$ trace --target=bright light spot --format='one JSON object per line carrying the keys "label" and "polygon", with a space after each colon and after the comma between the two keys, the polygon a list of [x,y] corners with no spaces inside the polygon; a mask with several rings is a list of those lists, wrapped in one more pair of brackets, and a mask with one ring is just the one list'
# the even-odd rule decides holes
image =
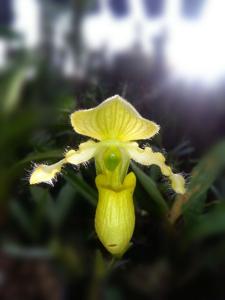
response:
{"label": "bright light spot", "polygon": [[132,47],[134,41],[134,37],[135,33],[131,26],[129,18],[124,18],[120,20],[115,19],[111,14],[109,10],[103,9],[100,15],[95,15],[86,17],[83,23],[83,34],[84,42],[88,48],[92,50],[97,51],[103,48],[106,48],[112,53],[124,51]]}
{"label": "bright light spot", "polygon": [[71,26],[72,22],[72,15],[70,11],[65,11],[60,17],[59,15],[57,19],[54,23],[53,30],[53,43],[55,47],[58,50],[64,50],[67,43],[65,42],[70,31]]}
{"label": "bright light spot", "polygon": [[178,23],[181,18],[180,16],[181,12],[181,0],[169,0],[165,1],[165,11],[164,20],[167,27],[167,28],[171,28],[171,29],[177,26]]}
{"label": "bright light spot", "polygon": [[7,45],[5,41],[0,39],[0,70],[4,68],[6,66],[7,62]]}
{"label": "bright light spot", "polygon": [[167,32],[167,39],[165,42],[165,57],[170,69],[174,74],[185,79],[196,80],[211,82],[222,78],[225,74],[225,40],[223,32],[225,27],[225,1],[221,0],[207,0],[204,9],[200,18],[194,21],[187,20],[181,16],[181,0],[165,0],[164,13],[160,18],[152,20],[145,15],[143,1],[132,0],[128,0],[129,12],[127,16],[118,19],[113,16],[107,1],[101,0],[101,9],[99,14],[86,16],[83,21],[82,31],[85,46],[87,50],[94,51],[104,50],[105,57],[113,57],[114,54],[129,51],[137,44],[142,51],[144,55],[152,56],[154,53],[154,37],[160,36],[164,31]]}
{"label": "bright light spot", "polygon": [[169,28],[168,37],[168,43],[166,49],[166,54],[168,62],[171,67],[179,76],[192,80],[196,80],[209,82],[213,82],[222,78],[225,74],[225,40],[223,31],[225,27],[225,2],[220,0],[208,0],[205,10],[202,16],[198,21],[192,22],[178,18],[171,28]]}
{"label": "bright light spot", "polygon": [[[100,51],[108,59],[119,53],[125,53],[137,46],[148,57],[152,57],[155,51],[154,38],[160,36],[164,31],[167,32],[167,39],[165,42],[165,52],[166,60],[173,74],[185,79],[213,82],[225,77],[225,40],[224,36],[225,20],[225,0],[207,0],[205,4],[205,8],[200,18],[195,21],[189,21],[181,16],[181,0],[169,0],[165,1],[164,13],[157,19],[151,19],[146,16],[144,9],[144,1],[132,0],[128,0],[129,10],[129,14],[122,18],[116,18],[112,13],[107,0],[100,0],[100,13],[93,15],[88,15],[83,18],[82,27],[82,36],[86,52]],[[15,17],[13,28],[23,34],[25,45],[29,48],[34,48],[39,45],[40,37],[40,8],[38,4],[38,0],[13,0]],[[69,31],[71,26],[69,22],[69,17],[67,15],[56,22],[53,38],[53,42],[58,53],[62,50],[67,53],[68,58],[64,65],[66,74],[71,74],[77,63],[73,63],[74,57],[73,53],[68,53],[69,46],[65,45],[67,30]],[[1,57],[4,57],[4,49],[0,43],[0,66],[2,65],[2,61]],[[60,54],[55,61],[61,60]]]}
{"label": "bright light spot", "polygon": [[15,20],[13,24],[13,29],[22,34],[24,38],[25,46],[28,47],[32,48],[37,46],[40,39],[40,27],[39,29],[40,21],[40,9],[37,0],[13,0],[14,4],[14,10]]}
{"label": "bright light spot", "polygon": [[102,0],[101,2],[101,9],[99,14],[86,16],[83,21],[82,28],[82,34],[85,46],[88,50],[97,51],[104,49],[108,57],[112,56],[116,54],[125,52],[131,49],[137,44],[147,55],[151,55],[153,50],[152,38],[159,32],[162,23],[161,20],[153,21],[148,19],[145,15],[143,1],[131,0],[128,2],[129,6],[129,14],[122,18],[118,18],[114,17],[106,1]]}

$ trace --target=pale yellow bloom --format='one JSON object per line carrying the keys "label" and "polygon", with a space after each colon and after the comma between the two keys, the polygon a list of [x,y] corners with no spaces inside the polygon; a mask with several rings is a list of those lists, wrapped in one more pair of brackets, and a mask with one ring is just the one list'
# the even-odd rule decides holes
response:
{"label": "pale yellow bloom", "polygon": [[76,111],[71,116],[71,122],[73,127],[76,132],[94,139],[81,143],[78,150],[71,150],[65,153],[65,158],[55,164],[47,166],[42,164],[36,167],[33,171],[30,178],[30,184],[36,184],[42,182],[51,183],[61,171],[62,166],[67,163],[77,165],[85,162],[95,157],[96,170],[97,172],[96,184],[99,192],[99,200],[97,208],[95,221],[97,234],[105,247],[113,254],[120,254],[125,251],[128,246],[133,233],[134,223],[134,212],[132,196],[135,185],[135,177],[133,173],[127,174],[129,165],[131,159],[145,166],[155,165],[159,166],[163,175],[168,177],[175,192],[182,194],[185,192],[185,183],[183,177],[179,174],[174,174],[171,168],[165,162],[165,158],[160,152],[153,152],[150,147],[142,148],[134,141],[152,138],[159,130],[159,126],[155,123],[144,118],[136,111],[134,107],[121,97],[117,95],[106,100],[96,107],[91,109]]}

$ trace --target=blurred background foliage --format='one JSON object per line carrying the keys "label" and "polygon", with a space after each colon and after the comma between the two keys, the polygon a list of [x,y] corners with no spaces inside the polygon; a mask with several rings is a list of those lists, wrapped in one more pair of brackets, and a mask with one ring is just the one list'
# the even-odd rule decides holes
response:
{"label": "blurred background foliage", "polygon": [[[11,26],[15,14],[12,9],[14,2],[0,0],[0,45],[5,47],[0,73],[0,222],[1,229],[0,242],[0,298],[4,300],[45,299],[177,299],[225,299],[224,278],[225,272],[225,94],[223,82],[213,87],[194,82],[171,80],[171,74],[163,59],[163,32],[155,41],[155,53],[148,57],[141,52],[138,43],[134,43],[134,47],[116,55],[107,62],[104,48],[99,51],[91,51],[84,45],[81,28],[82,22],[88,14],[98,11],[100,1],[38,1],[40,17],[40,38],[35,45],[27,44],[20,30]],[[186,195],[174,195],[167,181],[163,179],[157,167],[143,168],[133,163],[131,167],[136,174],[138,180],[134,198],[136,210],[136,226],[131,247],[121,260],[115,260],[103,249],[94,232],[94,217],[97,197],[93,161],[85,168],[66,166],[55,187],[45,185],[29,186],[28,179],[34,162],[53,162],[59,159],[66,147],[75,148],[83,138],[73,131],[69,121],[69,114],[77,109],[93,107],[113,94],[120,94],[133,104],[142,115],[157,122],[161,127],[160,134],[151,141],[153,148],[166,154],[168,163],[176,170],[184,174],[187,184]],[[109,1],[112,9],[119,19],[124,14],[124,1]],[[185,0],[187,13],[193,18],[205,1],[197,1],[190,7]],[[54,32],[57,28],[64,32],[60,48],[54,43]],[[157,1],[146,1],[146,8],[158,17]],[[25,10],[32,1],[17,1]],[[63,19],[70,20],[67,32],[63,31]]]}

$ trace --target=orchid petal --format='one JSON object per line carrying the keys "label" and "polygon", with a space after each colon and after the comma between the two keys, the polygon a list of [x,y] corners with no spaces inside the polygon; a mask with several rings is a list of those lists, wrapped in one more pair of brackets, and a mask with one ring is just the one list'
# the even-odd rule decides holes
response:
{"label": "orchid petal", "polygon": [[93,141],[86,141],[88,142],[81,143],[78,150],[69,150],[65,155],[66,162],[71,163],[69,164],[77,165],[86,162],[92,158],[93,158],[96,152],[97,148],[97,143]]}
{"label": "orchid petal", "polygon": [[179,194],[184,194],[185,192],[185,181],[182,175],[173,173],[171,167],[167,166],[165,162],[165,158],[162,153],[158,152],[153,152],[151,148],[149,147],[144,148],[146,149],[141,149],[138,145],[138,144],[134,142],[132,143],[127,144],[126,148],[130,156],[130,158],[139,163],[143,165],[149,166],[152,165],[157,165],[161,170],[162,174],[168,177],[171,182],[171,185],[174,191]]}
{"label": "orchid petal", "polygon": [[43,182],[52,184],[52,182],[56,177],[57,174],[60,173],[62,167],[65,162],[64,158],[63,160],[51,165],[47,165],[41,164],[36,166],[32,172],[32,173],[30,177],[29,182],[31,185],[36,184],[42,183]]}
{"label": "orchid petal", "polygon": [[91,159],[94,155],[96,151],[97,145],[98,144],[92,141],[88,141],[81,144],[80,145],[78,150],[71,150],[67,152],[66,151],[65,158],[54,164],[50,165],[41,164],[36,166],[32,172],[29,181],[30,184],[38,184],[43,182],[51,184],[54,179],[56,179],[57,174],[61,172],[61,169],[64,164],[69,163],[76,165],[83,163]]}

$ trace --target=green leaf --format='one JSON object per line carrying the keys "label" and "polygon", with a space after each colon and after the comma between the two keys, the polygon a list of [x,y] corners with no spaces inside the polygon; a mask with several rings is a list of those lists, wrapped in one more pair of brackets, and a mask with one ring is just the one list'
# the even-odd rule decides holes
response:
{"label": "green leaf", "polygon": [[24,159],[18,162],[15,167],[25,164],[30,163],[33,161],[39,161],[49,159],[61,159],[63,151],[61,150],[56,149],[54,150],[49,151],[42,153],[35,153],[31,154]]}
{"label": "green leaf", "polygon": [[95,256],[94,273],[95,278],[99,279],[100,278],[104,278],[104,277],[106,274],[107,270],[107,266],[102,254],[99,249],[98,251],[97,249]]}
{"label": "green leaf", "polygon": [[33,186],[35,185],[31,186],[30,185],[30,189],[31,195],[33,199],[36,203],[39,203],[42,199],[46,200],[46,199],[51,197],[47,189],[44,188],[39,186]]}
{"label": "green leaf", "polygon": [[[222,141],[211,149],[206,156],[202,158],[195,168],[193,170],[191,176],[190,184],[188,186],[187,191],[185,195],[177,196],[173,206],[170,213],[170,221],[173,223],[179,218],[182,213],[185,216],[192,214],[195,219],[203,213],[205,199],[204,195],[206,194],[208,190],[219,175],[222,170],[225,166],[225,141]],[[195,208],[198,207],[198,209]]]}
{"label": "green leaf", "polygon": [[18,223],[19,225],[29,237],[33,238],[34,234],[33,228],[32,225],[31,218],[29,215],[22,206],[22,204],[17,201],[11,201],[10,204],[10,210],[13,217]]}
{"label": "green leaf", "polygon": [[188,241],[190,241],[202,239],[215,235],[223,233],[225,233],[225,203],[221,203],[216,206],[216,208],[206,214],[199,217],[198,222],[193,225],[189,230],[186,237]]}
{"label": "green leaf", "polygon": [[154,206],[154,210],[160,214],[165,216],[168,212],[168,206],[165,200],[160,192],[157,187],[154,181],[139,168],[136,164],[132,163],[132,168],[137,176],[138,179],[145,190],[149,195],[150,196],[150,200],[153,204]]}
{"label": "green leaf", "polygon": [[198,220],[199,217],[202,213],[203,212],[206,199],[206,194],[207,193],[203,194],[199,197],[197,197],[190,202],[187,202],[184,206],[183,210],[184,218],[185,223],[187,226],[195,224]]}
{"label": "green leaf", "polygon": [[72,172],[69,170],[68,172],[64,174],[64,177],[68,183],[70,183],[73,188],[88,201],[91,205],[96,206],[98,197],[97,195],[97,191],[96,191],[91,187],[79,176],[73,172]]}
{"label": "green leaf", "polygon": [[40,237],[40,234],[45,220],[46,210],[46,206],[49,201],[53,201],[52,200],[51,196],[48,190],[40,187],[35,186],[31,186],[30,188],[32,196],[36,203],[34,212],[32,216],[32,226],[35,233],[35,237],[36,239]]}
{"label": "green leaf", "polygon": [[[215,180],[224,167],[225,165],[225,140],[215,146],[198,164],[193,170],[191,180],[188,189],[187,193],[188,197],[188,201],[184,205],[182,210],[185,217],[191,211],[196,211],[196,217],[201,214],[205,206],[197,203],[200,202],[204,202],[205,197],[204,196]],[[200,210],[195,209],[198,205],[202,206]]]}
{"label": "green leaf", "polygon": [[6,73],[4,78],[1,78],[0,94],[2,103],[1,102],[2,107],[2,111],[7,114],[13,111],[17,105],[21,95],[22,89],[27,79],[27,63],[23,62],[16,65],[14,66]]}
{"label": "green leaf", "polygon": [[50,222],[55,229],[59,229],[66,217],[74,201],[74,199],[76,192],[72,186],[68,183],[62,187],[56,200],[56,202],[53,201],[53,199],[48,199],[48,201],[46,204],[46,213]]}
{"label": "green leaf", "polygon": [[192,197],[196,195],[198,196],[203,194],[208,190],[215,180],[221,171],[225,166],[225,141],[222,141],[211,149],[211,150],[198,164],[193,170],[188,190]]}
{"label": "green leaf", "polygon": [[63,267],[67,269],[70,273],[73,273],[77,275],[81,275],[83,272],[83,263],[81,255],[79,255],[78,250],[77,252],[76,248],[71,245],[67,245],[63,244],[60,240],[56,239],[50,241],[49,246],[49,250],[52,254],[58,261],[62,263]]}

